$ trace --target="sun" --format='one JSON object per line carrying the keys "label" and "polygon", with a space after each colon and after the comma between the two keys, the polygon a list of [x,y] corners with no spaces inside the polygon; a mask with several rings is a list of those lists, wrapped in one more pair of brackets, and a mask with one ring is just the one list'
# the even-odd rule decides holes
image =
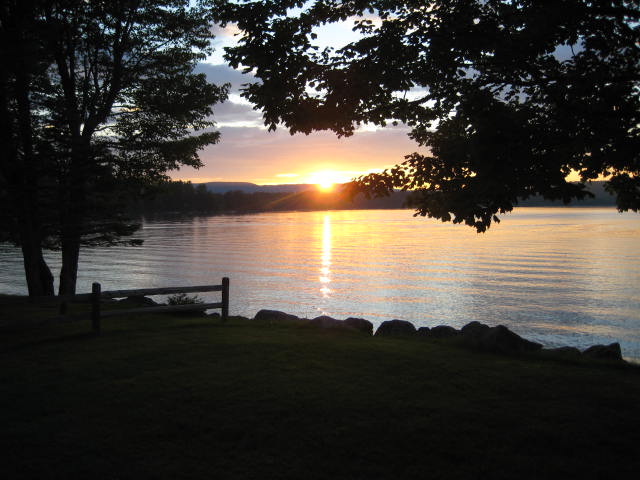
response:
{"label": "sun", "polygon": [[322,191],[328,191],[332,190],[334,183],[329,181],[325,181],[317,183],[318,188]]}
{"label": "sun", "polygon": [[322,191],[327,192],[332,190],[335,184],[340,182],[340,176],[337,172],[331,171],[322,171],[310,174],[309,178],[309,182],[316,185],[318,189]]}

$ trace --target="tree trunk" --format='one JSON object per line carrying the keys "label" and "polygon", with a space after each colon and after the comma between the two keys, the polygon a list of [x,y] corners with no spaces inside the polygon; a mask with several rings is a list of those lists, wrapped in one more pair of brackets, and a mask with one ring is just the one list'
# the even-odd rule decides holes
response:
{"label": "tree trunk", "polygon": [[[62,264],[60,272],[59,295],[72,295],[76,293],[76,286],[83,218],[83,200],[84,194],[82,184],[77,175],[73,175],[66,187],[62,204],[63,208],[61,213],[61,244]],[[78,182],[74,186],[74,181]]]}
{"label": "tree trunk", "polygon": [[54,295],[54,289],[53,276],[42,254],[42,251],[39,245],[30,245],[29,239],[25,239],[22,243],[22,249],[25,274],[29,296],[49,296]]}
{"label": "tree trunk", "polygon": [[[3,70],[0,80],[0,127],[2,131],[0,137],[3,147],[3,154],[0,163],[0,173],[6,181],[11,205],[6,206],[16,221],[19,241],[22,249],[25,274],[29,296],[54,295],[53,276],[43,257],[41,220],[38,202],[39,186],[39,164],[33,150],[32,107],[30,90],[32,78],[33,55],[30,49],[29,35],[33,30],[32,20],[33,2],[27,0],[18,4],[9,18],[3,17],[3,39],[6,43],[2,58]],[[8,87],[12,82],[13,75],[13,96],[10,100]],[[14,52],[8,58],[5,52]],[[10,105],[15,101],[16,110]]]}
{"label": "tree trunk", "polygon": [[80,247],[85,218],[85,193],[88,163],[89,140],[83,138],[78,135],[73,142],[71,156],[71,167],[67,178],[61,184],[65,184],[62,192],[61,233],[62,264],[60,274],[59,295],[75,295],[76,287]]}
{"label": "tree trunk", "polygon": [[59,295],[74,295],[76,292],[76,288],[78,265],[79,261],[80,241],[79,235],[77,236],[73,235],[68,238],[64,238],[62,242],[62,264],[60,274]]}

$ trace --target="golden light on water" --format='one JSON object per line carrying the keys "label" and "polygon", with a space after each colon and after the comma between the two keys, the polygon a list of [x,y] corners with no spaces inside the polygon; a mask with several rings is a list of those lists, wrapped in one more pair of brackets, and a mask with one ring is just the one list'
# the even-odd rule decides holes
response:
{"label": "golden light on water", "polygon": [[322,234],[322,250],[320,274],[319,280],[321,285],[320,290],[324,298],[328,298],[333,291],[329,288],[331,268],[331,223],[330,215],[325,215]]}

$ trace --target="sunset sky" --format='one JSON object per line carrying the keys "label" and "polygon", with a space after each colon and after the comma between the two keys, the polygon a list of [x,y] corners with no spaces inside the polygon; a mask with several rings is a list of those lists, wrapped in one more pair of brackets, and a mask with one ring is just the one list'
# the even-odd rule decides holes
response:
{"label": "sunset sky", "polygon": [[[233,85],[229,101],[214,107],[214,118],[222,135],[221,142],[206,148],[199,153],[204,165],[201,169],[185,168],[171,173],[172,178],[196,183],[214,181],[244,181],[262,184],[345,182],[356,176],[392,166],[403,161],[405,155],[416,150],[418,146],[407,137],[408,128],[401,126],[389,126],[383,129],[363,128],[351,137],[339,139],[332,132],[320,132],[306,136],[302,134],[291,136],[286,129],[281,128],[274,132],[268,132],[263,125],[261,113],[253,110],[252,105],[238,94],[241,84],[252,81],[252,77],[243,74],[224,64],[222,48],[233,44],[234,27],[217,29],[215,42],[216,51],[206,62],[199,65],[198,71],[206,73],[209,81],[218,84],[229,82]],[[345,23],[323,28],[318,39],[321,44],[337,47],[354,38],[350,24]]]}
{"label": "sunset sky", "polygon": [[[178,171],[169,172],[172,178],[178,180],[189,180],[195,183],[215,181],[248,182],[259,184],[312,183],[346,182],[356,176],[384,169],[402,162],[406,155],[419,149],[418,145],[407,137],[410,128],[402,125],[377,128],[371,126],[362,128],[351,137],[339,139],[333,132],[319,132],[306,136],[302,134],[290,135],[284,127],[269,133],[263,124],[261,112],[253,110],[252,105],[240,95],[240,85],[254,81],[254,77],[243,74],[226,65],[223,56],[225,47],[234,45],[239,31],[236,26],[230,25],[225,28],[214,27],[215,38],[213,42],[216,51],[205,61],[198,66],[197,71],[205,73],[210,82],[217,84],[232,84],[229,100],[222,104],[214,106],[214,119],[222,136],[219,144],[210,146],[199,152],[205,167],[198,169],[184,167]],[[320,48],[331,47],[337,49],[359,38],[352,30],[353,19],[314,29],[318,37],[313,43]],[[561,59],[572,55],[571,46],[559,45],[554,53]],[[573,181],[578,180],[578,174],[572,173],[568,178]],[[380,21],[379,17],[367,15],[375,23]]]}

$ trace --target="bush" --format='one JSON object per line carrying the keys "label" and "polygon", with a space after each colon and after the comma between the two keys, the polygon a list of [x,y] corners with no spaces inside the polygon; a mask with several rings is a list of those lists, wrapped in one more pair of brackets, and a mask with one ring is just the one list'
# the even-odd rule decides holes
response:
{"label": "bush", "polygon": [[186,305],[203,304],[204,300],[199,297],[198,295],[190,296],[185,293],[179,293],[168,297],[168,305],[174,306],[175,305]]}

